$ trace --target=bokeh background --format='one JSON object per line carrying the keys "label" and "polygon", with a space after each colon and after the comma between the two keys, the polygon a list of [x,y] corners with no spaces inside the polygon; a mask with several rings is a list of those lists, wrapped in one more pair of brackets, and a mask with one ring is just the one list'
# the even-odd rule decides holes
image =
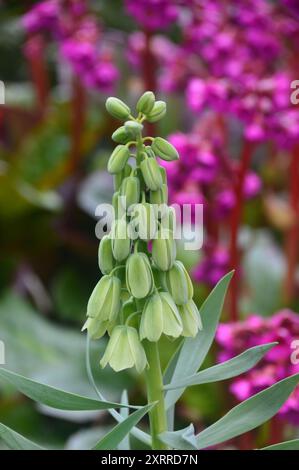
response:
{"label": "bokeh background", "polygon": [[[299,370],[299,365],[291,361],[293,341],[299,338],[299,287],[298,264],[299,242],[299,109],[292,97],[292,80],[299,80],[299,3],[295,0],[123,0],[54,0],[34,1],[0,0],[0,78],[5,84],[5,104],[0,106],[0,338],[4,342],[6,367],[32,378],[69,390],[93,396],[85,369],[85,335],[80,332],[89,295],[100,274],[97,264],[98,241],[95,235],[95,207],[102,202],[109,202],[113,193],[112,179],[104,169],[114,145],[110,136],[118,125],[105,111],[105,99],[112,94],[133,105],[144,90],[151,90],[168,104],[168,116],[147,130],[168,138],[180,152],[180,161],[167,164],[170,202],[204,204],[204,247],[197,252],[178,252],[193,274],[198,306],[222,276],[231,269],[236,270],[214,345],[206,364],[224,360],[251,346],[270,341],[280,342],[254,370],[229,383],[193,387],[185,393],[177,408],[177,426],[181,427],[191,420],[199,430],[221,416],[233,404]],[[0,421],[50,448],[86,448],[113,424],[106,413],[61,412],[35,404],[0,382]],[[298,436],[299,416],[299,390],[292,395],[277,417],[256,431],[225,445],[231,448],[252,448]],[[132,371],[119,374],[100,370],[98,364],[103,341],[93,344],[94,369],[100,389],[112,400],[118,400],[122,391],[127,388],[132,402],[144,403],[143,380]],[[160,346],[164,363],[177,344],[165,342]]]}

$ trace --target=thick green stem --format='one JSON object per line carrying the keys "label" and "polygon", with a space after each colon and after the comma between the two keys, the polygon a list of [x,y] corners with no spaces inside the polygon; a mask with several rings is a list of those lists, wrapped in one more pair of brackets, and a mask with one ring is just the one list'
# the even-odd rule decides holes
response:
{"label": "thick green stem", "polygon": [[151,434],[152,438],[152,450],[164,450],[169,448],[158,438],[159,434],[167,430],[167,421],[165,409],[164,399],[163,384],[158,347],[157,343],[146,341],[143,342],[146,353],[149,366],[146,372],[146,378],[148,403],[157,402],[157,405],[151,409],[149,413]]}

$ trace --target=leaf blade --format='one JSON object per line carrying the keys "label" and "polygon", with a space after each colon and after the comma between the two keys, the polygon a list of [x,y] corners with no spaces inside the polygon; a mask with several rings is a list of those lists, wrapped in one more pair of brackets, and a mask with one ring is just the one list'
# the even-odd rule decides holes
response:
{"label": "leaf blade", "polygon": [[299,439],[293,439],[295,440],[291,440],[283,442],[282,442],[275,444],[259,449],[260,450],[299,450]]}
{"label": "leaf blade", "polygon": [[124,420],[118,424],[96,444],[93,448],[93,450],[112,450],[116,449],[118,445],[127,435],[130,431],[142,418],[155,404],[151,403],[139,409],[130,415]]}
{"label": "leaf blade", "polygon": [[[233,275],[234,270],[227,274],[219,281],[202,306],[200,312],[203,324],[203,329],[199,332],[195,338],[186,338],[180,350],[179,354],[175,356],[176,363],[174,368],[171,363],[167,369],[173,369],[172,378],[170,384],[179,379],[196,373],[204,360],[209,350],[213,340],[221,313],[229,283]],[[184,388],[174,390],[168,390],[165,397],[165,404],[167,410],[180,398],[184,391]]]}
{"label": "leaf blade", "polygon": [[38,402],[51,407],[63,410],[79,411],[88,410],[97,410],[113,408],[120,408],[126,405],[116,403],[103,401],[82,396],[46,385],[27,378],[21,375],[0,367],[0,378],[4,378],[14,385],[19,391],[28,397]]}
{"label": "leaf blade", "polygon": [[31,441],[15,431],[1,423],[0,424],[0,439],[2,439],[10,449],[17,450],[44,450],[42,447]]}
{"label": "leaf blade", "polygon": [[227,361],[201,371],[180,381],[164,386],[164,390],[168,390],[202,384],[224,380],[237,376],[247,371],[256,365],[266,352],[279,343],[274,342],[263,345],[261,345],[250,348],[239,355]]}

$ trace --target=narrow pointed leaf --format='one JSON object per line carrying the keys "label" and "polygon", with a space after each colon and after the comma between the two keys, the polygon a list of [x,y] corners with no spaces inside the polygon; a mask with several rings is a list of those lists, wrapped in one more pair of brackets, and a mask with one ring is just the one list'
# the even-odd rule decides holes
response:
{"label": "narrow pointed leaf", "polygon": [[[125,437],[119,444],[118,446],[118,450],[130,450],[130,437],[129,439],[130,434],[128,433]],[[128,396],[128,394],[126,390],[124,390],[121,397],[121,403],[125,405],[129,405]],[[121,408],[119,413],[124,420],[128,418],[129,414],[129,409],[124,407],[125,408]]]}
{"label": "narrow pointed leaf", "polygon": [[299,450],[299,439],[296,439],[292,440],[279,443],[272,445],[259,449],[260,450]]}
{"label": "narrow pointed leaf", "polygon": [[112,450],[116,449],[118,445],[126,436],[131,430],[142,418],[155,404],[151,403],[139,409],[133,413],[127,418],[117,425],[105,436],[94,446],[93,450]]}
{"label": "narrow pointed leaf", "polygon": [[182,429],[178,431],[170,432],[165,432],[159,435],[160,439],[169,446],[174,449],[193,450],[197,449],[196,437],[194,431],[194,427],[192,423],[186,428]]}
{"label": "narrow pointed leaf", "polygon": [[119,408],[126,405],[89,398],[82,396],[46,385],[27,378],[23,376],[0,367],[0,378],[6,379],[11,383],[22,393],[28,397],[38,402],[51,407],[63,410],[97,410],[113,408]]}
{"label": "narrow pointed leaf", "polygon": [[276,342],[250,348],[239,355],[227,361],[201,371],[198,373],[178,381],[165,386],[164,389],[169,390],[196,385],[224,380],[237,376],[247,371],[256,365],[269,350],[278,343],[274,343]]}
{"label": "narrow pointed leaf", "polygon": [[35,443],[31,441],[15,431],[1,423],[0,424],[0,440],[2,439],[10,449],[17,450],[45,450]]}
{"label": "narrow pointed leaf", "polygon": [[263,391],[253,396],[235,407],[219,420],[196,436],[198,448],[203,449],[226,441],[241,434],[245,433],[257,427],[272,418],[279,410],[299,382],[299,373],[280,381]]}
{"label": "narrow pointed leaf", "polygon": [[[170,384],[174,383],[196,373],[204,360],[209,350],[214,337],[221,313],[227,289],[233,274],[233,270],[221,279],[210,294],[200,309],[200,313],[203,325],[203,329],[199,332],[195,338],[186,338],[180,350],[179,354],[175,354],[174,359],[176,362],[175,367],[170,363],[167,370],[173,370]],[[175,390],[168,390],[165,399],[167,409],[171,407],[180,397],[184,391],[183,387]]]}

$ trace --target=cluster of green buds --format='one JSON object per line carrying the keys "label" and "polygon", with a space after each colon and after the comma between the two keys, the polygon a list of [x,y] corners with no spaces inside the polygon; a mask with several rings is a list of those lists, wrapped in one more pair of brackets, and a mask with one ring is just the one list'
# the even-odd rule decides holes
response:
{"label": "cluster of green buds", "polygon": [[193,300],[193,286],[189,275],[182,262],[176,260],[175,223],[175,212],[168,204],[167,176],[164,168],[158,164],[157,157],[167,161],[172,161],[179,158],[177,151],[168,141],[160,137],[142,137],[143,121],[154,122],[162,118],[166,112],[166,102],[156,101],[153,93],[149,91],[143,94],[137,103],[137,118],[132,117],[130,108],[119,99],[110,96],[106,103],[106,109],[113,117],[121,120],[125,123],[113,133],[112,138],[118,145],[111,154],[108,164],[108,170],[114,177],[114,189],[113,204],[115,216],[110,233],[102,238],[99,247],[99,267],[103,276],[93,290],[87,306],[87,320],[84,326],[91,338],[98,339],[108,332],[110,338],[105,352],[100,363],[103,368],[108,364],[117,371],[135,366],[139,373],[148,365],[143,341],[157,342],[163,334],[173,339],[182,336],[195,336],[201,327],[201,319],[197,308]]}

